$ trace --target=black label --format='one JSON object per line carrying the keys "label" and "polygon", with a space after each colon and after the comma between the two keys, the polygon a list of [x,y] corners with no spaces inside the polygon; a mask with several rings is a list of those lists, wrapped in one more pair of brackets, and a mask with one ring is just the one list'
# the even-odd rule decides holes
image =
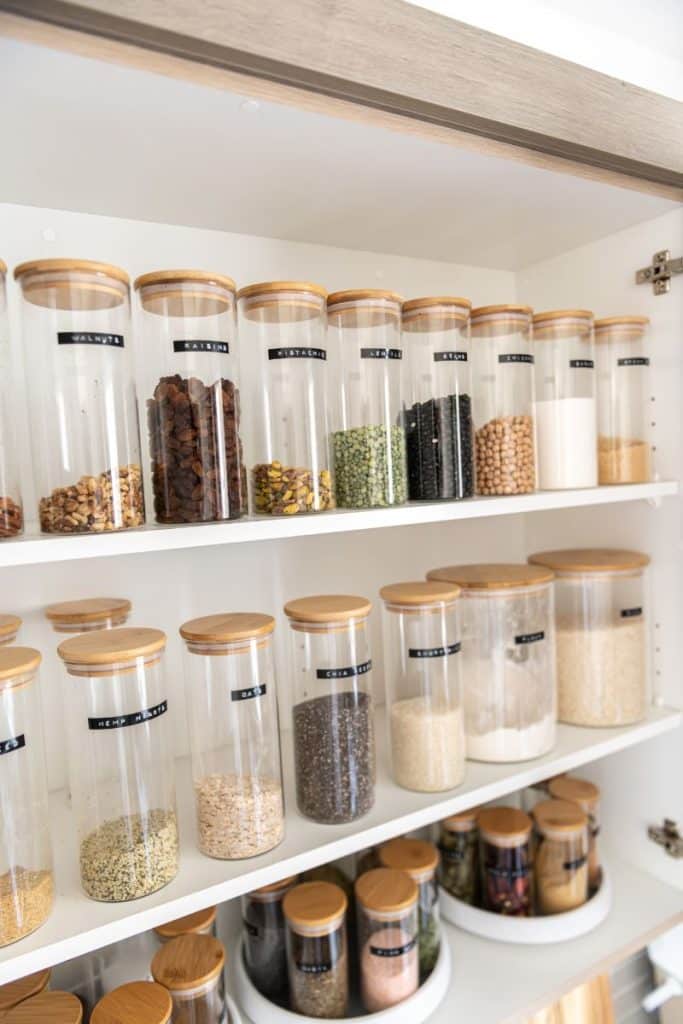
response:
{"label": "black label", "polygon": [[296,963],[297,970],[305,974],[312,974],[314,975],[328,973],[332,968],[333,964],[329,961],[311,964],[298,961]]}
{"label": "black label", "polygon": [[534,364],[534,357],[532,354],[524,353],[514,353],[510,354],[499,354],[498,359],[498,363],[511,363]]}
{"label": "black label", "polygon": [[400,946],[386,948],[369,945],[370,953],[375,956],[387,958],[395,958],[407,954],[415,948],[417,939],[413,938],[408,942]]}
{"label": "black label", "polygon": [[326,350],[320,348],[304,347],[280,347],[268,349],[268,356],[269,360],[275,360],[295,358],[308,358],[326,361],[327,355]]}
{"label": "black label", "polygon": [[4,741],[0,741],[0,755],[4,755],[25,747],[26,743],[24,734],[20,734]]}
{"label": "black label", "polygon": [[526,634],[522,634],[515,636],[514,641],[516,645],[521,645],[534,643],[542,640],[546,637],[544,631],[537,631],[535,632]]}
{"label": "black label", "polygon": [[259,931],[257,927],[243,918],[243,926],[245,931],[250,937],[254,938],[258,937]]}
{"label": "black label", "polygon": [[469,361],[467,352],[461,351],[439,351],[433,353],[433,360],[436,362],[446,361],[465,362]]}
{"label": "black label", "polygon": [[572,860],[567,861],[563,863],[563,869],[567,871],[574,871],[579,869],[584,866],[587,862],[587,857],[584,855]]}
{"label": "black label", "polygon": [[633,618],[638,617],[642,615],[643,611],[642,607],[632,607],[634,608],[622,609],[620,612],[620,616],[623,618]]}
{"label": "black label", "polygon": [[259,684],[254,686],[242,689],[232,690],[231,693],[231,701],[241,701],[263,696],[266,694],[266,684]]}
{"label": "black label", "polygon": [[119,334],[113,334],[97,332],[58,332],[57,336],[59,345],[97,345],[118,348],[124,348],[124,336]]}
{"label": "black label", "polygon": [[408,654],[410,658],[420,659],[421,658],[433,658],[446,657],[458,653],[461,649],[461,642],[456,642],[445,646],[441,646],[424,649],[409,648]]}
{"label": "black label", "polygon": [[447,848],[440,844],[439,848],[441,855],[443,861],[454,864],[464,861],[466,856],[466,847],[464,846],[460,848]]}
{"label": "black label", "polygon": [[646,357],[630,357],[628,358],[622,358],[617,360],[617,365],[621,367],[640,366],[650,366],[650,359]]}
{"label": "black label", "polygon": [[402,360],[402,350],[393,348],[379,348],[361,348],[360,353],[361,359],[379,359]]}
{"label": "black label", "polygon": [[594,369],[594,361],[589,359],[574,359],[569,361],[570,368],[575,368]]}
{"label": "black label", "polygon": [[342,668],[320,669],[316,669],[316,679],[341,679],[354,677],[363,675],[369,672],[372,667],[372,662],[370,660],[355,666],[350,666]]}
{"label": "black label", "polygon": [[229,342],[205,340],[173,340],[173,349],[174,353],[182,353],[205,352],[224,354],[229,354]]}
{"label": "black label", "polygon": [[486,866],[485,870],[487,874],[493,877],[507,879],[511,880],[528,878],[529,872],[528,867],[522,867],[500,868]]}
{"label": "black label", "polygon": [[166,713],[169,701],[165,700],[160,703],[150,708],[142,710],[138,712],[116,717],[88,718],[88,726],[90,730],[101,730],[116,729],[136,725],[156,718]]}

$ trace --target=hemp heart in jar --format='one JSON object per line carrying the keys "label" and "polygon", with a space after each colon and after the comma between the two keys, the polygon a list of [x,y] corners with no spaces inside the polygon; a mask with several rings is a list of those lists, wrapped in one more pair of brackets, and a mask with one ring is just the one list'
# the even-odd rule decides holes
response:
{"label": "hemp heart in jar", "polygon": [[283,911],[286,923],[286,938],[291,1011],[311,1017],[333,1019],[345,1017],[348,1009],[349,989],[347,941],[345,917],[348,903],[345,895],[339,887],[327,882],[308,882],[296,886],[289,890],[283,901]]}
{"label": "hemp heart in jar", "polygon": [[480,839],[480,861],[483,908],[489,911],[507,916],[527,917],[532,915],[531,869],[532,865],[531,841],[532,821],[528,815],[518,809],[507,807],[493,807],[482,810],[478,816]]}
{"label": "hemp heart in jar", "polygon": [[471,905],[477,905],[479,893],[479,836],[477,818],[480,808],[473,808],[467,811],[454,815],[442,821],[439,843],[440,860],[439,883],[444,890],[456,899]]}

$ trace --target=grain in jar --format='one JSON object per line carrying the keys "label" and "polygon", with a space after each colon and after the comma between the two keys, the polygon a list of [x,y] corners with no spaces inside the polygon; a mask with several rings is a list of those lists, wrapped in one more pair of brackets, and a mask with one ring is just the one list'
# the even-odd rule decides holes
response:
{"label": "grain in jar", "polygon": [[548,789],[549,795],[554,799],[571,802],[579,806],[588,818],[588,877],[589,889],[592,893],[599,888],[602,880],[602,871],[599,850],[598,838],[600,831],[600,789],[593,783],[587,780],[565,775],[551,780]]}
{"label": "grain in jar", "polygon": [[652,477],[650,432],[649,428],[650,362],[647,346],[646,332],[650,321],[646,316],[625,315],[608,317],[595,321],[596,358],[598,375],[598,462],[599,484],[604,485],[648,482]]}
{"label": "grain in jar", "polygon": [[13,537],[23,532],[24,522],[18,460],[18,450],[14,438],[16,417],[15,400],[13,384],[6,296],[6,264],[0,258],[0,538]]}
{"label": "grain in jar", "polygon": [[0,616],[0,646],[11,644],[15,641],[22,624],[22,619],[16,615],[6,614]]}
{"label": "grain in jar", "polygon": [[83,1008],[81,1002],[74,994],[63,991],[44,991],[20,1003],[3,1015],[3,1024],[80,1024],[83,1020]]}
{"label": "grain in jar", "polygon": [[346,924],[347,897],[338,886],[327,882],[307,882],[295,886],[288,891],[283,900],[283,911],[286,923],[286,944],[289,984],[289,1004],[292,1011],[311,1017],[327,1019],[343,1018],[347,1014],[349,997],[349,971]]}
{"label": "grain in jar", "polygon": [[559,914],[576,908],[584,904],[588,897],[588,817],[577,804],[562,800],[551,799],[538,803],[532,811],[536,834],[536,848],[534,862],[535,900],[536,912],[541,915]]}
{"label": "grain in jar", "polygon": [[46,968],[0,987],[0,1018],[4,1018],[5,1013],[9,1010],[28,999],[43,992],[49,986],[51,975],[51,968]]}
{"label": "grain in jar", "polygon": [[188,934],[168,940],[157,952],[152,959],[151,972],[154,981],[169,991],[173,1002],[172,1024],[225,1024],[227,1015],[224,984],[225,950],[221,942],[211,935]]}
{"label": "grain in jar", "polygon": [[90,1024],[169,1024],[173,1008],[171,996],[165,987],[153,981],[135,981],[120,986],[107,994],[99,1001],[90,1018]]}
{"label": "grain in jar", "polygon": [[277,1002],[284,1002],[288,988],[288,973],[285,940],[285,920],[282,906],[285,895],[297,883],[297,876],[292,876],[262,887],[242,896],[241,902],[243,929],[243,949],[245,966],[252,983],[263,996]]}
{"label": "grain in jar", "polygon": [[531,845],[532,821],[527,814],[516,808],[498,806],[482,809],[478,816],[480,843],[480,861],[482,906],[488,911],[506,916],[526,917],[532,915],[532,854]]}
{"label": "grain in jar", "polygon": [[411,877],[402,870],[380,867],[365,873],[355,882],[358,942],[360,965],[361,999],[367,1013],[377,1013],[405,1000],[417,990],[419,981],[418,928],[418,887]]}
{"label": "grain in jar", "polygon": [[479,889],[479,834],[477,820],[478,808],[473,808],[451,816],[441,821],[439,844],[440,861],[439,872],[439,883],[444,890],[454,898],[471,905],[477,904]]}
{"label": "grain in jar", "polygon": [[434,968],[440,951],[441,937],[438,896],[437,871],[439,864],[439,853],[435,845],[423,840],[408,838],[398,838],[381,845],[379,853],[379,860],[382,867],[403,871],[411,877],[418,887],[418,948],[420,977],[421,983],[428,977]]}

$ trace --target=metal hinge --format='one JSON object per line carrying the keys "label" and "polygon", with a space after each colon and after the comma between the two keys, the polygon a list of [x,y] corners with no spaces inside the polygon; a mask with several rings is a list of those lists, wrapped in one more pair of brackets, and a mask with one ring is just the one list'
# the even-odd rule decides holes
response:
{"label": "metal hinge", "polygon": [[652,265],[641,269],[636,272],[636,284],[652,282],[654,295],[664,294],[670,291],[672,275],[683,273],[683,257],[671,259],[671,251],[667,249],[654,253],[652,261]]}
{"label": "metal hinge", "polygon": [[648,826],[648,837],[663,847],[669,855],[675,858],[683,858],[683,837],[678,830],[677,823],[670,819],[665,818],[662,826]]}

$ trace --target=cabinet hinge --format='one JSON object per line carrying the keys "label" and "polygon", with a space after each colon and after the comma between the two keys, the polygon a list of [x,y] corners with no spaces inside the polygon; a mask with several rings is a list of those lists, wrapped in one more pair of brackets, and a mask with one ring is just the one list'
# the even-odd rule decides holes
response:
{"label": "cabinet hinge", "polygon": [[670,819],[665,818],[662,826],[648,826],[648,837],[663,847],[669,855],[675,858],[683,858],[683,837],[680,833],[676,822]]}
{"label": "cabinet hinge", "polygon": [[660,295],[670,291],[672,276],[683,273],[683,256],[676,259],[671,259],[671,251],[667,249],[654,253],[651,265],[636,271],[636,284],[652,283],[654,295]]}

